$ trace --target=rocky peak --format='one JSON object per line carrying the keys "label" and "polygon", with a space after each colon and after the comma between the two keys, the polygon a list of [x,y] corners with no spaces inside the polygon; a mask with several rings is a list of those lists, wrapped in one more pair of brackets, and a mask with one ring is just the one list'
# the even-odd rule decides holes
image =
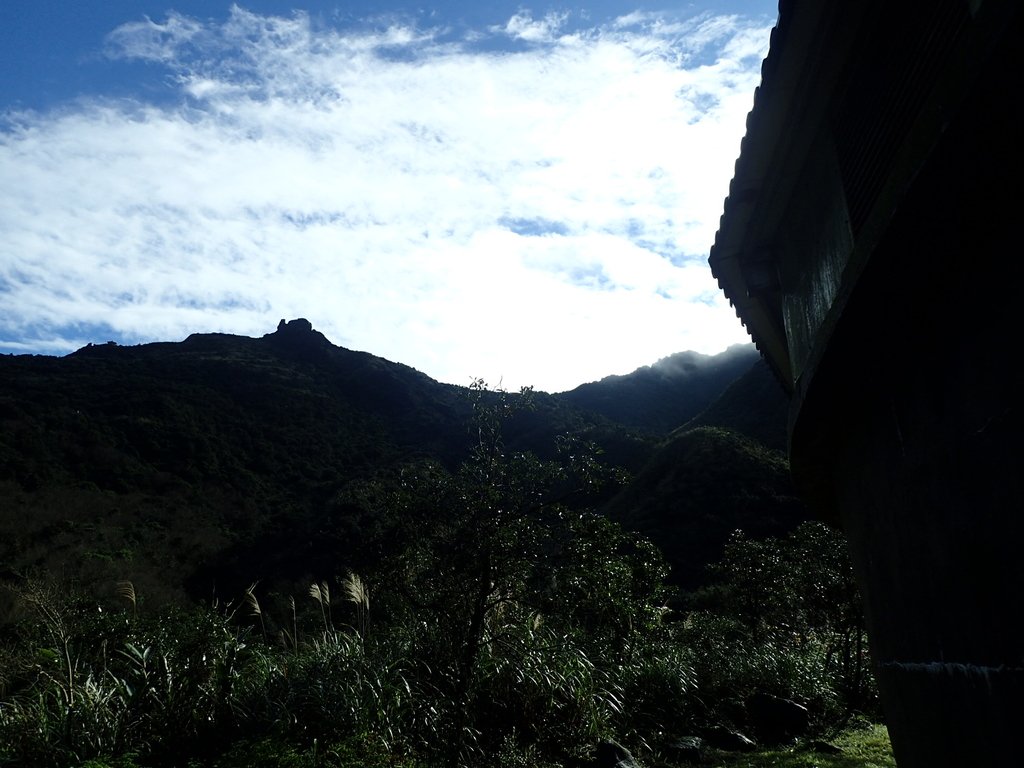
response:
{"label": "rocky peak", "polygon": [[281,319],[275,332],[264,335],[264,339],[277,345],[291,350],[307,352],[334,348],[331,342],[321,333],[313,329],[311,322],[303,317],[288,321]]}

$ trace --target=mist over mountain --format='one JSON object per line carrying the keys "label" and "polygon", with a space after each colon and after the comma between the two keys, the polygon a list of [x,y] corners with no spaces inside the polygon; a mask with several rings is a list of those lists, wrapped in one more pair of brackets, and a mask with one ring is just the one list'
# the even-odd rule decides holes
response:
{"label": "mist over mountain", "polygon": [[[375,521],[351,501],[353,484],[429,459],[453,468],[469,454],[471,408],[466,389],[438,382],[408,366],[333,345],[302,318],[260,338],[197,333],[182,341],[129,346],[89,345],[65,357],[0,356],[0,572],[61,574],[92,590],[108,590],[125,578],[156,603],[236,593],[253,579],[287,583],[352,566],[373,555],[360,546]],[[729,385],[749,372],[759,358],[752,347],[734,347],[718,356],[680,353],[624,376],[613,376],[559,395],[536,394],[535,407],[512,418],[504,436],[509,450],[552,457],[557,436],[570,434],[597,445],[605,462],[626,468],[635,479],[624,488],[611,488],[586,503],[603,505],[626,524],[648,534],[676,560],[677,583],[693,584],[730,528],[762,520],[766,534],[787,528],[800,514],[779,513],[777,501],[790,510],[784,458],[760,444],[708,430],[668,435],[685,424],[742,428],[774,446],[785,440],[775,419],[758,417],[774,394],[756,375],[754,385]],[[681,550],[672,543],[699,529],[699,546]]]}
{"label": "mist over mountain", "polygon": [[744,373],[760,358],[753,345],[735,345],[719,355],[706,355],[690,351],[682,352],[663,358],[652,365],[640,368],[629,374],[608,376],[597,382],[584,384],[562,395],[564,401],[582,409],[603,415],[621,424],[660,433],[666,433],[681,426],[704,410],[727,386]]}

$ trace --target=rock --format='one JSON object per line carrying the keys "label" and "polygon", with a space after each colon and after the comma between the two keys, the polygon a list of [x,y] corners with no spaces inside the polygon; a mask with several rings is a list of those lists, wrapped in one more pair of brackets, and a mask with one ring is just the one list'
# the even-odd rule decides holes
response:
{"label": "rock", "polygon": [[286,322],[283,318],[280,322],[276,332],[292,335],[300,335],[311,332],[313,330],[311,322],[305,318],[299,318]]}
{"label": "rock", "polygon": [[602,741],[597,746],[595,759],[592,764],[593,768],[640,768],[630,752],[623,746],[613,741]]}
{"label": "rock", "polygon": [[728,751],[743,752],[749,752],[756,748],[756,742],[740,732],[731,730],[723,726],[717,726],[704,732],[705,742],[714,748]]}
{"label": "rock", "polygon": [[310,321],[304,318],[298,318],[290,321],[281,320],[274,333],[266,334],[262,337],[275,346],[279,352],[289,353],[300,358],[313,359],[321,358],[333,349],[333,345],[319,332],[314,330]]}
{"label": "rock", "polygon": [[670,745],[666,751],[669,757],[674,761],[697,763],[701,761],[703,754],[703,741],[700,737],[691,736],[681,738]]}
{"label": "rock", "polygon": [[791,741],[807,732],[809,725],[809,713],[807,708],[793,701],[761,693],[755,693],[746,702],[747,714],[758,740],[762,743],[776,745]]}

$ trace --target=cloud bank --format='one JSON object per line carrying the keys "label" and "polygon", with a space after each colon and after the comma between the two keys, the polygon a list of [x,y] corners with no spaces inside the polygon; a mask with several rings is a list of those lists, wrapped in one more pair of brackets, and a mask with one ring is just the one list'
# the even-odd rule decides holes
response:
{"label": "cloud bank", "polygon": [[570,30],[567,16],[516,14],[504,24],[468,35],[392,21],[356,28],[330,27],[302,14],[266,18],[235,7],[224,24],[177,15],[125,24],[108,35],[106,55],[165,69],[172,100],[88,98],[46,113],[6,113],[0,127],[0,350],[64,353],[91,341],[175,340],[193,332],[220,331],[257,336],[272,330],[280,318],[306,317],[333,342],[406,363],[442,380],[464,385],[474,376],[553,391],[638,367],[680,350],[718,351],[747,337],[711,278],[706,262],[767,43],[768,26],[734,17],[700,17],[679,22],[637,12],[603,27]]}

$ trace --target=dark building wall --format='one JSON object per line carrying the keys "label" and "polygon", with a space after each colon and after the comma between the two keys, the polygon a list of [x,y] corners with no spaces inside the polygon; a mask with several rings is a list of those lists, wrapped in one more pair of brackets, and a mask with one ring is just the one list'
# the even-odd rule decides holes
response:
{"label": "dark building wall", "polygon": [[842,523],[848,534],[866,608],[886,719],[900,768],[1024,765],[1018,734],[1024,721],[1024,381],[1018,357],[1023,266],[1024,174],[1019,49],[1024,33],[1020,0],[908,0],[904,2],[822,3],[786,0],[781,13],[710,262],[718,280],[791,397],[790,459],[797,485],[822,516]]}
{"label": "dark building wall", "polygon": [[1019,110],[1010,94],[1014,58],[1007,47],[942,135],[890,221],[839,318],[813,378],[794,405],[790,451],[797,480],[826,514],[837,512],[849,536],[858,573],[865,590],[872,643],[888,723],[900,767],[1021,765],[1019,730],[1024,720],[1024,515],[1024,377],[1019,360],[1019,289],[1024,273],[1020,223],[1024,215]]}

